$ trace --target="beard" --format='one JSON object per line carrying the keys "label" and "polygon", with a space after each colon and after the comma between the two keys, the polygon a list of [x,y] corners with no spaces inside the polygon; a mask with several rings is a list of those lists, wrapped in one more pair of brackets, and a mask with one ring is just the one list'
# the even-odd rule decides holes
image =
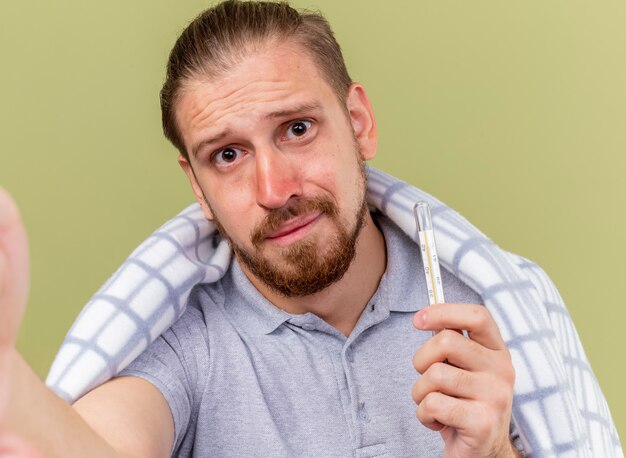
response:
{"label": "beard", "polygon": [[[301,297],[319,292],[342,278],[355,257],[357,240],[363,227],[368,209],[366,201],[366,178],[363,161],[359,160],[360,175],[359,186],[359,204],[356,212],[353,216],[354,225],[351,229],[339,216],[337,207],[331,198],[323,195],[311,198],[299,197],[291,198],[285,206],[270,211],[266,216],[254,229],[251,236],[252,250],[233,242],[213,211],[214,222],[220,234],[228,240],[237,259],[258,279],[274,291],[285,297]],[[330,239],[322,244],[315,238],[308,237],[283,248],[276,249],[281,261],[272,261],[263,255],[263,243],[267,235],[279,228],[281,224],[295,217],[318,211],[330,220],[335,230]]]}

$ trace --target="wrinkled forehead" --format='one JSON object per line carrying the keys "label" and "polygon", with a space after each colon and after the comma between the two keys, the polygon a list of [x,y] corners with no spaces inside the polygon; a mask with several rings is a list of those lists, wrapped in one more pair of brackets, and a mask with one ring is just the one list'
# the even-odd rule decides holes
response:
{"label": "wrinkled forehead", "polygon": [[331,87],[323,77],[311,56],[299,45],[289,43],[273,46],[266,46],[255,50],[222,72],[221,76],[211,78],[202,74],[187,80],[181,91],[175,108],[176,120],[186,148],[189,149],[197,134],[211,128],[225,125],[234,122],[255,122],[271,113],[288,110],[292,107],[305,104],[315,104],[323,107],[339,101]]}
{"label": "wrinkled forehead", "polygon": [[235,47],[216,60],[202,66],[202,71],[191,74],[182,81],[180,95],[184,95],[188,91],[206,83],[214,84],[227,90],[242,84],[247,84],[270,79],[301,79],[304,71],[310,76],[317,78],[328,79],[318,64],[313,53],[307,51],[303,45],[294,40],[282,41],[273,38],[258,42],[253,42]]}

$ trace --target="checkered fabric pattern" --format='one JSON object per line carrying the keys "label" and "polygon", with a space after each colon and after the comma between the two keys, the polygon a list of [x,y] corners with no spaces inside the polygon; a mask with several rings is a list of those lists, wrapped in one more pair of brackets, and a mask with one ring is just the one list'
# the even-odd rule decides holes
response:
{"label": "checkered fabric pattern", "polygon": [[[587,359],[572,321],[556,289],[545,273],[530,261],[502,250],[456,212],[429,195],[370,166],[368,170],[368,204],[386,215],[417,242],[417,234],[412,209],[416,201],[427,201],[431,207],[441,264],[478,293],[496,321],[511,353],[516,372],[513,421],[527,456],[622,457],[623,453],[607,404]],[[112,377],[125,367],[182,314],[191,289],[197,283],[218,281],[228,268],[231,256],[228,244],[219,237],[212,224],[205,219],[199,205],[193,204],[169,221],[141,244],[87,304],[68,333],[49,373],[47,384],[56,393],[70,402]]]}

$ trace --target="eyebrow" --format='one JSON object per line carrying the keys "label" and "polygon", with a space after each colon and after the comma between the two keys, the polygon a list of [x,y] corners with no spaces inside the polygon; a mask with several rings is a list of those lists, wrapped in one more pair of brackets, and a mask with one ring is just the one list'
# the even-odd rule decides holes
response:
{"label": "eyebrow", "polygon": [[[274,119],[287,117],[303,113],[319,110],[321,109],[321,105],[316,102],[306,102],[293,107],[293,108],[271,112],[265,115],[265,118],[270,119]],[[230,129],[226,129],[213,136],[200,142],[200,143],[193,148],[192,155],[196,157],[199,150],[204,146],[219,142],[224,138],[231,135],[232,131]]]}
{"label": "eyebrow", "polygon": [[224,138],[231,134],[231,131],[228,129],[226,129],[212,137],[209,138],[202,141],[192,149],[192,156],[197,157],[198,152],[203,146],[211,144],[218,142]]}
{"label": "eyebrow", "polygon": [[316,102],[307,102],[298,105],[290,109],[285,110],[281,110],[269,113],[266,116],[266,118],[272,118],[272,119],[290,116],[301,113],[319,110],[321,109],[321,105]]}

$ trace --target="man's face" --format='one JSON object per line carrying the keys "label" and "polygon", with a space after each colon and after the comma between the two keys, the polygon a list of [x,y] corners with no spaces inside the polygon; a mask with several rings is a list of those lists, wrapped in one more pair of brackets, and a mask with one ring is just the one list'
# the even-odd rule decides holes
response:
{"label": "man's face", "polygon": [[190,159],[181,161],[207,217],[215,222],[222,234],[229,238],[231,245],[243,268],[274,290],[286,296],[302,296],[320,291],[341,277],[354,257],[356,243],[366,212],[363,160],[373,157],[376,146],[361,139],[369,104],[361,87],[351,88],[347,100],[347,110],[318,72],[312,60],[296,44],[267,46],[252,54],[215,81],[193,80],[184,90],[176,108],[176,118]]}

